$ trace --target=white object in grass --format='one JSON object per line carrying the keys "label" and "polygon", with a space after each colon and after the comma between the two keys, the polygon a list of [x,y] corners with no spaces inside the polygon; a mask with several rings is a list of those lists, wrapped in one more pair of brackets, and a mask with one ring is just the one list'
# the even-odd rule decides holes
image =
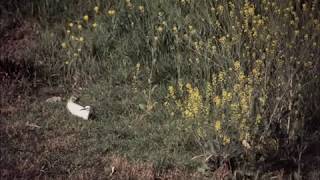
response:
{"label": "white object in grass", "polygon": [[75,116],[79,117],[83,119],[88,120],[89,118],[91,108],[90,106],[86,106],[84,107],[80,105],[75,103],[75,102],[77,98],[73,96],[70,96],[72,97],[68,100],[67,104],[67,108],[69,112]]}

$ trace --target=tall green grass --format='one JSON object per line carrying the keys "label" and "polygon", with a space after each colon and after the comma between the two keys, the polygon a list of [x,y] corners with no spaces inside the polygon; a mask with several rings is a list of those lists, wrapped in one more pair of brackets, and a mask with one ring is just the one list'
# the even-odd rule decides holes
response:
{"label": "tall green grass", "polygon": [[[306,130],[317,116],[319,93],[319,40],[320,36],[319,5],[316,1],[266,1],[262,0],[248,1],[198,1],[188,0],[164,1],[160,0],[150,1],[135,1],[81,1],[39,1],[33,5],[43,21],[50,21],[41,35],[42,47],[39,51],[37,61],[43,61],[42,66],[48,73],[48,79],[56,78],[58,82],[76,87],[88,85],[98,79],[107,82],[106,87],[112,88],[117,86],[128,88],[133,97],[128,99],[130,119],[144,128],[155,129],[153,122],[161,122],[161,129],[158,135],[169,134],[173,136],[160,137],[169,148],[170,144],[175,147],[192,143],[190,150],[200,154],[222,154],[226,157],[234,156],[246,161],[265,160],[272,156],[283,156],[282,149],[296,145],[298,141],[308,138]],[[95,6],[99,7],[98,12],[93,11]],[[88,21],[84,20],[83,16],[89,16]],[[101,97],[99,101],[109,101]],[[100,107],[101,114],[104,108]]]}

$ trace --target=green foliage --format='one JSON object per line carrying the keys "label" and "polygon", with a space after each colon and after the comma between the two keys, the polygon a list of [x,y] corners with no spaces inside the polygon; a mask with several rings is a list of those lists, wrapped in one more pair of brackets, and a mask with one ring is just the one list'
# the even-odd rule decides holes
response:
{"label": "green foliage", "polygon": [[[68,85],[81,86],[98,79],[104,82],[103,86],[108,87],[94,92],[91,97],[102,97],[98,101],[100,121],[107,121],[106,116],[123,115],[122,119],[130,118],[122,124],[128,127],[128,132],[135,134],[139,139],[126,148],[137,147],[136,151],[143,153],[136,156],[147,156],[140,140],[144,139],[150,143],[160,143],[155,147],[162,147],[163,152],[185,153],[189,147],[190,152],[208,154],[217,146],[231,156],[234,152],[251,151],[241,156],[243,160],[263,159],[287,144],[282,141],[284,136],[290,143],[295,143],[298,137],[304,139],[303,132],[307,123],[316,117],[308,112],[316,111],[317,105],[316,99],[319,95],[319,44],[320,40],[319,5],[316,1],[301,3],[289,0],[281,1],[205,1],[187,0],[165,1],[160,0],[148,1],[144,0],[136,1],[128,1],[83,2],[63,1],[52,4],[47,1],[36,3],[36,7],[42,7],[39,13],[51,18],[59,24],[49,26],[42,35],[43,46],[39,58],[46,58],[45,66],[51,74],[61,74],[60,80]],[[98,93],[123,87],[127,92],[125,100],[119,104],[107,104],[112,96]],[[61,11],[61,15],[54,14]]]}

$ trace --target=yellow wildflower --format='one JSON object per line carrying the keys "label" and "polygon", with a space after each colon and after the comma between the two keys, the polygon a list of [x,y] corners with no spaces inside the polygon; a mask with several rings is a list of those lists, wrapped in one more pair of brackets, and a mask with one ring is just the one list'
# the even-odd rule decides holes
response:
{"label": "yellow wildflower", "polygon": [[93,23],[92,26],[94,28],[98,27],[97,26],[97,23]]}
{"label": "yellow wildflower", "polygon": [[100,7],[96,6],[95,5],[94,10],[97,14],[99,12],[99,8]]}
{"label": "yellow wildflower", "polygon": [[82,38],[81,36],[79,39],[80,42],[83,42],[84,40],[83,36]]}
{"label": "yellow wildflower", "polygon": [[62,48],[66,48],[67,46],[65,42],[64,42],[61,44]]}
{"label": "yellow wildflower", "polygon": [[248,15],[253,16],[254,14],[254,7],[252,7],[248,8],[248,12],[247,10]]}
{"label": "yellow wildflower", "polygon": [[141,65],[139,64],[141,63],[137,63],[136,65],[136,69],[139,70]]}
{"label": "yellow wildflower", "polygon": [[86,14],[83,18],[83,20],[87,22],[89,20],[89,16],[87,15]]}
{"label": "yellow wildflower", "polygon": [[190,83],[187,83],[186,86],[187,89],[192,89],[192,87]]}
{"label": "yellow wildflower", "polygon": [[114,16],[116,12],[117,11],[110,9],[112,10],[108,10],[107,14],[110,16]]}
{"label": "yellow wildflower", "polygon": [[219,5],[218,7],[218,11],[221,15],[223,13],[224,9],[223,5]]}
{"label": "yellow wildflower", "polygon": [[177,32],[177,27],[175,26],[172,28],[173,32]]}
{"label": "yellow wildflower", "polygon": [[302,7],[303,11],[307,11],[307,4],[304,3],[302,6],[303,8]]}
{"label": "yellow wildflower", "polygon": [[163,32],[163,27],[161,26],[160,25],[157,29],[158,32]]}
{"label": "yellow wildflower", "polygon": [[235,61],[234,63],[234,67],[236,71],[240,70],[240,68],[241,66],[239,61]]}
{"label": "yellow wildflower", "polygon": [[219,38],[219,42],[222,44],[225,44],[226,40],[226,37],[225,36],[221,36],[223,37]]}
{"label": "yellow wildflower", "polygon": [[141,13],[145,12],[144,11],[144,6],[140,5],[138,8]]}
{"label": "yellow wildflower", "polygon": [[192,88],[191,84],[189,83],[187,83],[186,86],[188,94],[186,101],[184,103],[183,113],[184,117],[189,118],[196,118],[199,114],[203,108],[202,96],[201,96],[198,88]]}
{"label": "yellow wildflower", "polygon": [[217,107],[220,107],[221,105],[221,98],[219,96],[215,96],[213,99],[213,101]]}
{"label": "yellow wildflower", "polygon": [[219,72],[218,76],[218,80],[219,82],[223,82],[225,78],[225,72]]}
{"label": "yellow wildflower", "polygon": [[225,135],[224,137],[223,135],[223,144],[225,145],[229,144],[231,140],[229,139],[231,138]]}
{"label": "yellow wildflower", "polygon": [[173,86],[169,86],[168,88],[169,94],[172,98],[173,97],[175,96],[175,91]]}
{"label": "yellow wildflower", "polygon": [[69,23],[69,27],[73,27],[73,23],[71,23],[73,22]]}
{"label": "yellow wildflower", "polygon": [[221,129],[221,122],[222,121],[218,120],[215,122],[215,126],[214,126],[216,131],[220,131]]}
{"label": "yellow wildflower", "polygon": [[132,3],[130,1],[128,2],[127,3],[127,7],[130,9],[134,8],[133,7]]}
{"label": "yellow wildflower", "polygon": [[164,104],[164,106],[168,107],[169,106],[169,102],[165,101]]}

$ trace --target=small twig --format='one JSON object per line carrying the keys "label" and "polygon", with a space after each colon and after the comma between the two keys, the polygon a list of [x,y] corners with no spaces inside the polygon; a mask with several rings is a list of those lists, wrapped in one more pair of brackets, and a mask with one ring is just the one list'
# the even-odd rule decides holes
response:
{"label": "small twig", "polygon": [[203,155],[198,155],[191,158],[191,160],[195,160],[202,157],[205,157],[205,154],[201,154]]}
{"label": "small twig", "polygon": [[26,126],[36,128],[41,128],[41,127],[35,124],[31,124],[28,122],[26,122]]}
{"label": "small twig", "polygon": [[111,176],[113,175],[115,171],[115,167],[113,165],[111,168],[111,173],[108,175]]}

